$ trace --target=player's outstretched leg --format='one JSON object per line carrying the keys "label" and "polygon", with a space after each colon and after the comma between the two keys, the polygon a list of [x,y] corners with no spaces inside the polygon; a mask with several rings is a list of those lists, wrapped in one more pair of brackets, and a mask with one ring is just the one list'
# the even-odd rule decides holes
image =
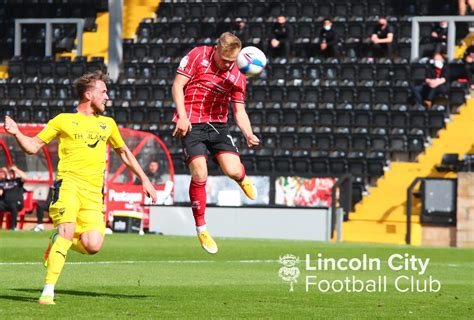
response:
{"label": "player's outstretched leg", "polygon": [[241,188],[244,193],[249,199],[254,200],[257,198],[257,189],[253,184],[251,180],[246,174],[245,168],[243,164],[241,163],[239,154],[231,152],[224,152],[217,155],[216,158],[222,170],[225,174],[236,182]]}
{"label": "player's outstretched leg", "polygon": [[215,254],[219,251],[217,245],[209,233],[207,229],[205,218],[206,201],[207,201],[205,185],[206,187],[206,180],[202,181],[198,181],[192,178],[190,183],[189,194],[194,218],[197,232],[198,239],[201,245],[204,250],[211,254]]}
{"label": "player's outstretched leg", "polygon": [[241,164],[242,170],[242,174],[239,180],[235,180],[241,188],[242,190],[249,199],[254,200],[257,198],[257,190],[256,188],[253,184],[251,180],[246,174],[245,168],[243,164]]}
{"label": "player's outstretched leg", "polygon": [[58,235],[58,229],[53,229],[53,230],[50,235],[47,249],[45,251],[43,256],[44,258],[44,267],[47,267],[47,263],[50,252],[53,245]]}
{"label": "player's outstretched leg", "polygon": [[53,232],[50,238],[50,248],[45,252],[46,264],[47,268],[45,280],[45,285],[41,295],[38,301],[41,304],[51,305],[55,304],[54,299],[54,289],[60,274],[64,266],[68,251],[72,244],[71,240],[74,234],[75,227],[75,223],[64,223],[59,225],[56,234]]}
{"label": "player's outstretched leg", "polygon": [[189,189],[189,193],[198,239],[203,249],[210,254],[215,254],[219,251],[216,243],[208,232],[205,218],[205,214],[207,198],[206,192],[207,172],[207,159],[203,156],[198,156],[189,162],[189,168],[192,176]]}

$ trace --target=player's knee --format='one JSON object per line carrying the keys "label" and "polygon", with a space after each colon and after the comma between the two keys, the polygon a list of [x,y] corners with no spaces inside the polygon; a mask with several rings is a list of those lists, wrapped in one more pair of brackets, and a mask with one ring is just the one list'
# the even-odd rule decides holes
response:
{"label": "player's knee", "polygon": [[58,226],[58,233],[61,237],[71,241],[73,239],[76,225],[73,223],[63,223]]}
{"label": "player's knee", "polygon": [[238,169],[233,169],[226,172],[226,175],[232,179],[235,180],[240,180],[240,179],[242,175],[242,171],[239,167]]}
{"label": "player's knee", "polygon": [[198,181],[203,181],[207,180],[207,171],[201,170],[203,171],[198,170],[194,172],[193,171],[192,176],[193,180]]}
{"label": "player's knee", "polygon": [[89,255],[93,255],[97,254],[100,250],[102,245],[102,243],[87,243],[89,244],[85,247]]}

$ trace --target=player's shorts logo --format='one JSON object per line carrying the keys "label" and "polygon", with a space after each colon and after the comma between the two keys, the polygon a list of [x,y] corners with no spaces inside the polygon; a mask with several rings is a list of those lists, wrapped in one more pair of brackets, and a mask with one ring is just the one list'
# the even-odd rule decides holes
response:
{"label": "player's shorts logo", "polygon": [[283,265],[279,270],[279,276],[284,282],[289,282],[290,286],[289,291],[292,292],[294,291],[294,283],[297,283],[297,279],[300,275],[300,270],[296,265],[300,262],[299,257],[291,254],[288,254],[282,257],[279,257],[279,262]]}

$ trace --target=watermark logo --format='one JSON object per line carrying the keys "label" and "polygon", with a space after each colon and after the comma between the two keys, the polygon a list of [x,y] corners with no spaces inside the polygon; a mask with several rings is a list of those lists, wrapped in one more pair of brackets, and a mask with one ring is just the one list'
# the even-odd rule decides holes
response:
{"label": "watermark logo", "polygon": [[294,291],[294,284],[297,283],[297,280],[300,275],[300,270],[296,265],[300,263],[299,257],[291,254],[287,254],[279,257],[279,261],[282,266],[279,270],[279,276],[283,281],[288,282],[290,286],[289,291],[292,292]]}
{"label": "watermark logo", "polygon": [[[370,257],[366,252],[359,256],[339,257],[326,256],[320,252],[313,255],[308,253],[302,260],[293,254],[288,254],[279,257],[279,262],[282,266],[279,270],[279,277],[284,281],[289,283],[289,291],[293,292],[300,276],[305,286],[305,292],[317,291],[321,293],[332,292],[337,293],[341,292],[356,293],[364,292],[369,293],[383,293],[393,291],[404,293],[410,292],[425,293],[435,293],[440,291],[442,286],[441,281],[433,276],[429,271],[430,258],[417,256],[409,253],[394,253],[380,257]],[[297,265],[302,262],[301,270]]]}

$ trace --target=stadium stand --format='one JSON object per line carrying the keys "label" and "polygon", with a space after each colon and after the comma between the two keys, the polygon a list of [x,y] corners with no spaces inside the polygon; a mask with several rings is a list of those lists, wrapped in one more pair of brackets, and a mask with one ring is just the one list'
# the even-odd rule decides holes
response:
{"label": "stadium stand", "polygon": [[[14,51],[14,20],[18,18],[85,18],[85,31],[94,31],[96,27],[95,21],[97,13],[108,10],[108,0],[60,0],[47,1],[31,0],[2,0],[0,3],[0,46],[3,48],[0,51],[0,60],[12,58]],[[22,27],[22,48],[24,56],[33,57],[41,57],[44,55],[45,37],[45,25],[37,24],[39,25],[27,25]],[[53,27],[53,53],[69,51],[73,49],[76,36],[76,30],[75,26],[54,24]]]}
{"label": "stadium stand", "polygon": [[[217,36],[224,31],[230,31],[235,17],[248,20],[248,39],[241,39],[246,43],[266,48],[269,31],[277,15],[286,15],[296,31],[291,57],[271,60],[261,77],[248,80],[247,108],[255,133],[263,138],[262,148],[255,150],[246,150],[235,126],[231,126],[236,145],[242,146],[242,158],[249,174],[274,172],[315,176],[339,176],[350,172],[356,179],[353,187],[354,203],[360,201],[369,184],[374,184],[391,161],[414,161],[462,103],[468,87],[455,79],[450,79],[450,94],[436,100],[430,111],[415,105],[411,99],[410,85],[423,81],[427,61],[409,62],[411,28],[410,16],[455,13],[452,6],[445,6],[443,1],[362,0],[353,3],[339,0],[330,2],[316,1],[282,2],[221,1],[187,2],[161,1],[154,18],[146,18],[139,25],[134,39],[125,39],[123,43],[123,67],[119,80],[109,85],[110,107],[107,112],[121,125],[152,132],[160,136],[170,149],[176,173],[188,173],[181,159],[181,146],[171,137],[174,106],[171,99],[170,88],[180,58],[195,45],[213,45]],[[11,57],[11,50],[2,58],[9,58],[9,79],[1,79],[0,94],[1,113],[14,115],[20,122],[42,122],[76,103],[71,90],[71,80],[86,71],[105,67],[102,58],[61,58],[41,57],[39,30],[24,29],[24,37],[27,48],[23,57]],[[35,11],[21,9],[27,0],[0,10],[1,25],[2,45],[12,49],[12,19],[42,12],[42,17],[94,17],[97,12],[106,10],[108,1],[60,1],[61,5],[38,2]],[[395,31],[394,56],[370,61],[365,55],[373,26],[380,14],[386,14]],[[324,17],[331,17],[343,49],[340,58],[321,59],[315,53],[319,28]],[[55,36],[55,53],[61,49],[60,43],[74,38],[67,28],[59,26]],[[421,36],[429,34],[431,25],[421,25]],[[211,175],[219,172],[217,166],[210,166]],[[463,37],[462,28],[458,28],[458,38]]]}

